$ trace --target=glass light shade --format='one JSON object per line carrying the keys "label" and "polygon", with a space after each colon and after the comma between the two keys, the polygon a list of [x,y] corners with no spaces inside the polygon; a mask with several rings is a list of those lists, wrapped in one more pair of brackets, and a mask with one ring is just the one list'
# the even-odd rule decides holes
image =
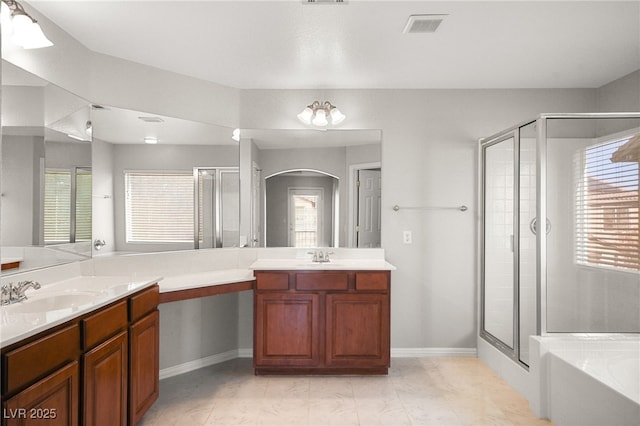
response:
{"label": "glass light shade", "polygon": [[306,107],[302,112],[297,115],[298,119],[305,124],[311,124],[311,119],[313,115],[313,111],[310,107]]}
{"label": "glass light shade", "polygon": [[2,35],[6,37],[12,34],[13,30],[13,26],[11,18],[11,12],[8,6],[4,2],[0,1],[1,5],[0,14],[0,22],[2,33]]}
{"label": "glass light shade", "polygon": [[333,126],[334,125],[341,123],[347,117],[337,108],[335,107],[331,109],[330,114]]}
{"label": "glass light shade", "polygon": [[317,126],[326,126],[328,123],[326,115],[327,115],[325,110],[323,109],[318,109],[314,118],[312,121],[313,124]]}
{"label": "glass light shade", "polygon": [[12,38],[12,42],[26,49],[33,49],[53,46],[52,42],[46,38],[39,24],[35,23],[27,15],[19,14],[13,17],[14,34]]}

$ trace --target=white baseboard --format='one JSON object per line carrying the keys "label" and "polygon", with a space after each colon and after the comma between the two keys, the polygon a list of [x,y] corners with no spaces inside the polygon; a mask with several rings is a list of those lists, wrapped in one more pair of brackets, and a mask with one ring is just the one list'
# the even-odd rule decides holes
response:
{"label": "white baseboard", "polygon": [[[180,364],[175,366],[168,367],[160,370],[160,380],[164,379],[223,362],[237,358],[253,358],[253,348],[240,348],[242,349],[233,350]],[[477,348],[391,348],[391,358],[430,357],[477,357]]]}
{"label": "white baseboard", "polygon": [[253,348],[242,348],[238,349],[238,357],[241,358],[253,358]]}
{"label": "white baseboard", "polygon": [[160,380],[182,374],[208,366],[234,359],[239,357],[240,350],[231,350],[226,352],[191,361],[177,365],[165,368],[160,370],[159,375]]}
{"label": "white baseboard", "polygon": [[391,348],[391,358],[426,357],[477,357],[477,348]]}

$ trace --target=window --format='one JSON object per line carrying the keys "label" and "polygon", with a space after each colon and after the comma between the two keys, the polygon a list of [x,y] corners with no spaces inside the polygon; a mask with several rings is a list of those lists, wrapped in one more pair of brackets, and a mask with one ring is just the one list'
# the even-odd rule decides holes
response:
{"label": "window", "polygon": [[193,177],[192,173],[146,172],[125,172],[126,206],[126,242],[133,242],[174,243],[179,242],[192,242],[194,231],[194,215],[193,204],[194,188]]}
{"label": "window", "polygon": [[[59,170],[49,169],[45,171],[44,202],[44,244],[54,244],[84,241],[90,241],[92,230],[92,213],[91,209],[92,201],[92,180],[91,169],[78,167],[71,170]],[[72,184],[75,179],[75,185]]]}
{"label": "window", "polygon": [[583,152],[581,172],[577,190],[577,239],[576,250],[577,262],[584,265],[610,267],[636,271],[640,271],[639,222],[639,203],[638,190],[639,178],[637,161],[625,161],[615,154],[627,149],[630,138],[626,138],[589,147]]}
{"label": "window", "polygon": [[44,240],[45,244],[61,243],[70,241],[71,188],[71,173],[67,170],[46,170],[45,175],[44,208]]}

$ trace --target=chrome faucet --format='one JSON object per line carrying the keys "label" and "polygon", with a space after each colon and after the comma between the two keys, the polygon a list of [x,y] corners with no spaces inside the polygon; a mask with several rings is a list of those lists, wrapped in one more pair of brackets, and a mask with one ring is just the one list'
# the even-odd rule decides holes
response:
{"label": "chrome faucet", "polygon": [[326,263],[330,262],[329,254],[330,255],[335,253],[331,252],[324,252],[321,250],[317,250],[312,252],[308,252],[308,254],[312,254],[313,255],[312,262],[322,263]]}
{"label": "chrome faucet", "polygon": [[27,299],[26,292],[29,288],[38,289],[42,287],[37,281],[21,281],[14,285],[13,283],[4,284],[0,289],[0,305],[7,305],[19,302]]}

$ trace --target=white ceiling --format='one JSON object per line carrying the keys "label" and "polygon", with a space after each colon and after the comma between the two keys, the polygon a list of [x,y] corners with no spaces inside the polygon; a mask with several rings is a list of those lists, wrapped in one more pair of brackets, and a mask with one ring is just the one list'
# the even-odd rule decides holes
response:
{"label": "white ceiling", "polygon": [[[121,1],[87,0],[80,1],[30,0],[26,8],[35,7],[91,50],[159,68],[237,88],[294,89],[357,88],[589,88],[598,87],[640,68],[640,1],[615,2],[611,1],[518,1],[498,2],[476,1],[399,1],[351,0],[342,5],[305,4],[300,0],[270,1]],[[435,34],[403,34],[402,30],[410,14],[449,14]]]}

